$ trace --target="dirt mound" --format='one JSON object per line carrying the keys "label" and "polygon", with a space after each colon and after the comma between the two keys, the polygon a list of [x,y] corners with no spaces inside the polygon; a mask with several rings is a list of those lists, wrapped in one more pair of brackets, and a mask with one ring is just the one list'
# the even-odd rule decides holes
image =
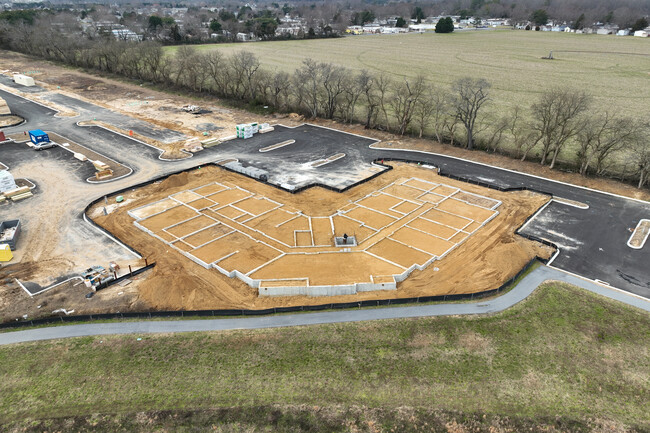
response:
{"label": "dirt mound", "polygon": [[159,190],[165,190],[171,188],[175,188],[180,187],[186,185],[189,181],[189,172],[183,172],[178,174],[173,175],[162,181],[159,185]]}

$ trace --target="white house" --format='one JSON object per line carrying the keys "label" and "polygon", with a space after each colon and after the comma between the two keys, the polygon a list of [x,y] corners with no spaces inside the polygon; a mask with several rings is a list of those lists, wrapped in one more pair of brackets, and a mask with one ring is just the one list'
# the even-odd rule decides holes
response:
{"label": "white house", "polygon": [[609,35],[614,33],[614,30],[613,30],[609,28],[600,28],[595,32],[599,35]]}
{"label": "white house", "polygon": [[433,31],[435,30],[436,24],[428,24],[423,23],[419,24],[413,24],[409,25],[409,30],[412,31],[418,32]]}
{"label": "white house", "polygon": [[620,29],[622,30],[618,30],[616,34],[618,36],[629,36],[630,34],[630,30],[626,29]]}
{"label": "white house", "polygon": [[637,37],[649,37],[650,32],[649,32],[646,30],[638,30],[640,31],[635,31],[634,36]]}
{"label": "white house", "polygon": [[254,40],[255,38],[254,34],[250,33],[237,33],[236,36],[236,40],[241,42],[245,42]]}
{"label": "white house", "polygon": [[125,41],[140,41],[141,37],[134,32],[128,29],[113,29],[112,32],[113,36],[117,39]]}

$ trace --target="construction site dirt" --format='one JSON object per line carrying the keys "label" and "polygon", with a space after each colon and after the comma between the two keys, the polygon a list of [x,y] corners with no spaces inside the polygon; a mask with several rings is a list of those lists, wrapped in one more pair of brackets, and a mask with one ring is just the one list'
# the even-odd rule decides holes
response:
{"label": "construction site dirt", "polygon": [[[516,235],[515,230],[550,199],[546,196],[526,191],[506,193],[470,185],[439,176],[432,170],[405,164],[394,164],[395,168],[342,194],[314,186],[295,195],[214,166],[206,166],[196,170],[175,175],[164,180],[123,194],[128,204],[116,208],[106,216],[101,204],[90,209],[88,216],[116,236],[138,250],[146,257],[157,264],[149,277],[138,285],[138,305],[154,309],[266,308],[275,306],[312,305],[327,302],[348,302],[366,299],[395,298],[445,294],[478,292],[495,288],[514,275],[535,255],[546,258],[552,254],[552,249]],[[163,241],[152,237],[134,225],[134,219],[128,212],[178,193],[215,182],[237,186],[310,216],[327,216],[397,180],[414,178],[445,185],[501,202],[498,215],[446,256],[421,272],[416,270],[393,291],[376,291],[343,296],[321,297],[297,296],[260,297],[257,290],[241,281],[195,263]],[[263,268],[264,276],[280,274],[291,278],[296,271],[308,267],[313,268],[312,278],[333,284],[345,281],[345,269],[354,269],[361,266],[360,258],[349,252],[341,255],[345,262],[337,260],[325,265],[315,256],[292,256],[287,262]],[[399,253],[404,244],[386,239],[372,246],[379,252],[404,263],[420,262],[428,258],[423,251],[405,248],[411,256]],[[273,255],[270,247],[244,255],[240,264],[226,263],[224,267],[240,266],[244,270],[253,269]],[[185,206],[177,210],[173,220],[187,219],[192,215]],[[150,230],[159,230],[170,222],[151,219]],[[225,231],[216,231],[204,239],[184,239],[197,245],[213,236],[219,237]],[[390,271],[391,265],[378,259],[379,272]],[[199,227],[203,224],[197,221],[194,226],[176,233],[181,235]],[[208,250],[203,257],[211,256]],[[239,241],[246,243],[244,236]]]}

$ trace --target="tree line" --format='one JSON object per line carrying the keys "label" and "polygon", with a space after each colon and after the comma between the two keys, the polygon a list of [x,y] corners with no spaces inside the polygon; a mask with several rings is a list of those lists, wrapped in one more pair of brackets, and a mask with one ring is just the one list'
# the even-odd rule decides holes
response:
{"label": "tree line", "polygon": [[463,147],[507,154],[522,160],[532,159],[553,169],[560,165],[584,175],[611,176],[635,181],[639,189],[650,183],[650,145],[645,138],[650,130],[650,122],[596,109],[592,96],[585,91],[567,88],[555,88],[544,91],[530,106],[515,106],[510,112],[497,114],[484,108],[490,103],[490,83],[483,79],[461,78],[448,87],[433,84],[422,75],[412,78],[396,78],[383,74],[373,74],[365,70],[355,71],[336,65],[307,59],[292,73],[264,69],[255,55],[244,50],[227,56],[218,50],[198,51],[192,46],[180,46],[172,55],[166,55],[161,44],[153,41],[130,42],[111,39],[95,40],[68,37],[54,30],[17,25],[11,32],[0,33],[0,40],[6,47],[28,54],[78,67],[105,72],[198,94],[209,94],[251,106],[268,106],[278,112],[296,112],[311,118],[332,119],[347,123],[359,123],[369,128],[418,137],[430,137],[440,142]]}

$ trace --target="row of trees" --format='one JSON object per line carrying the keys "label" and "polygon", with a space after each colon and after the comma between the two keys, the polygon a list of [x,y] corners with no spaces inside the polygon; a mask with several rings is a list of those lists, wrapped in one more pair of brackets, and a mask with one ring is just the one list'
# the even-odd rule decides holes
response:
{"label": "row of trees", "polygon": [[490,83],[482,79],[460,78],[450,88],[433,85],[424,76],[398,79],[365,71],[353,71],[337,65],[307,59],[292,73],[264,69],[254,54],[244,51],[227,56],[217,50],[197,51],[193,46],[180,46],[173,55],[165,55],[161,45],[152,41],[137,43],[113,40],[95,41],[68,38],[45,28],[29,31],[4,33],[4,42],[16,50],[75,66],[107,72],[168,87],[213,95],[251,105],[267,105],[280,112],[298,112],[312,118],[318,117],[351,123],[358,122],[369,128],[390,131],[400,135],[430,136],[438,141],[493,152],[508,153],[523,160],[535,159],[553,169],[560,163],[573,167],[582,174],[616,175],[637,180],[639,188],[650,181],[650,144],[644,139],[650,131],[650,124],[608,112],[596,110],[590,94],[572,89],[553,89],[543,92],[539,99],[529,106],[515,108],[501,115],[485,108],[490,102]]}

